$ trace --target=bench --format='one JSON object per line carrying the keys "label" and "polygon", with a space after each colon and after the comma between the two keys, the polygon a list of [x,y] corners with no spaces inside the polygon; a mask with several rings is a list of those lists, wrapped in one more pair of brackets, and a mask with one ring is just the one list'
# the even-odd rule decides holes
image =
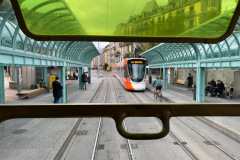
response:
{"label": "bench", "polygon": [[177,79],[173,81],[173,86],[175,83],[185,85],[186,84],[186,80]]}
{"label": "bench", "polygon": [[39,89],[30,90],[25,92],[17,93],[17,95],[20,99],[23,98],[31,98],[41,94],[47,91],[47,89],[43,88],[37,88]]}

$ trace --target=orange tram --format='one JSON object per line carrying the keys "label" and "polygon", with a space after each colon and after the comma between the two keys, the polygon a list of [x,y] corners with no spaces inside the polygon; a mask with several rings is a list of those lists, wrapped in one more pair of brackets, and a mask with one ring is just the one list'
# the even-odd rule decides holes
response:
{"label": "orange tram", "polygon": [[116,77],[117,77],[120,82],[121,82],[125,89],[130,90],[136,91],[145,90],[146,88],[146,59],[140,58],[129,58],[125,59],[123,60],[125,61],[112,65],[112,74]]}

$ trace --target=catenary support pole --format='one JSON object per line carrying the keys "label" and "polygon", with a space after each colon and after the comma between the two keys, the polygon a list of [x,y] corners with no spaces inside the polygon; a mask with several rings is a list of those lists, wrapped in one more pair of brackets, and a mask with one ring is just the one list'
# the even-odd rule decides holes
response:
{"label": "catenary support pole", "polygon": [[148,70],[149,78],[149,82],[151,85],[152,81],[152,68],[149,68]]}
{"label": "catenary support pole", "polygon": [[17,69],[17,93],[21,93],[22,92],[22,88],[21,81],[22,83],[21,72],[21,67],[16,67]]}
{"label": "catenary support pole", "polygon": [[91,68],[92,67],[88,68],[88,79],[89,77],[88,82],[90,85],[91,81]]}
{"label": "catenary support pole", "polygon": [[79,67],[78,69],[79,75],[79,79],[78,77],[79,81],[79,89],[82,89],[83,85],[82,81],[82,77],[81,79],[83,72],[83,67]]}
{"label": "catenary support pole", "polygon": [[197,81],[196,90],[196,101],[199,102],[204,102],[205,96],[205,67],[197,67],[197,79],[196,83]]}
{"label": "catenary support pole", "polygon": [[163,89],[167,89],[168,85],[168,68],[163,67]]}
{"label": "catenary support pole", "polygon": [[0,66],[0,102],[1,104],[5,104],[5,93],[4,78],[4,66]]}
{"label": "catenary support pole", "polygon": [[62,89],[63,94],[63,98],[62,96],[60,102],[63,103],[67,102],[66,101],[66,82],[65,78],[66,80],[65,72],[65,68],[66,67],[62,66],[57,68],[60,70],[58,72],[60,80],[59,81],[63,86],[63,91]]}
{"label": "catenary support pole", "polygon": [[173,78],[175,78],[176,68],[173,68]]}
{"label": "catenary support pole", "polygon": [[47,85],[48,83],[47,70],[47,67],[44,67],[44,80]]}

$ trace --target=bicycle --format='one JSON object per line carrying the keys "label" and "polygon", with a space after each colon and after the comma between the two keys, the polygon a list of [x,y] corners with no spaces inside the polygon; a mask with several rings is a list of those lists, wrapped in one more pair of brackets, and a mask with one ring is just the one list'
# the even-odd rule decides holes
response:
{"label": "bicycle", "polygon": [[158,99],[161,103],[162,99],[162,91],[159,89],[157,89],[157,93],[156,95],[154,90],[154,95],[155,99]]}

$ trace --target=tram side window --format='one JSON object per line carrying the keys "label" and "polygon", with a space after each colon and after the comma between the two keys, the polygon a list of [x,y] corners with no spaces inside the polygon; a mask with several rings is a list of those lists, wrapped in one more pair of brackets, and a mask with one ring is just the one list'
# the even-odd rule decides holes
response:
{"label": "tram side window", "polygon": [[124,77],[127,78],[128,77],[127,68],[126,66],[123,67],[124,73]]}

